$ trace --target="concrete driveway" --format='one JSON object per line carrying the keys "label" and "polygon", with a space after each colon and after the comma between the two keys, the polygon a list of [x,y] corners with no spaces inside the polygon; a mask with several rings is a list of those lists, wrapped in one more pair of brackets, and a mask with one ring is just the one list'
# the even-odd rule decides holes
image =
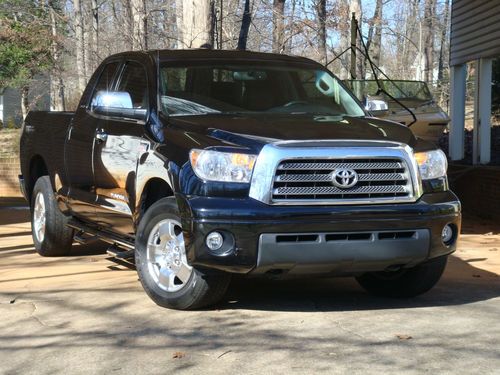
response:
{"label": "concrete driveway", "polygon": [[112,261],[103,253],[106,245],[75,246],[73,256],[60,258],[42,258],[34,253],[30,233],[27,210],[0,209],[0,374],[7,374],[115,374],[165,374],[180,373],[227,374],[248,373],[252,374],[379,373],[457,373],[500,374],[500,227],[490,227],[485,223],[465,224],[459,251],[451,259],[443,279],[430,293],[415,299],[402,301],[377,298],[367,295],[351,278],[279,282],[252,280],[235,280],[224,302],[212,310],[185,312],[162,309],[153,304],[142,290],[135,271]]}

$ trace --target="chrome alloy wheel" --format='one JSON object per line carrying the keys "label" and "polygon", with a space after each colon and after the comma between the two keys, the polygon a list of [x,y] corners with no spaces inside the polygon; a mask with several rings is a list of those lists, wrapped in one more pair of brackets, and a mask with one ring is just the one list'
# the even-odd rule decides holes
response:
{"label": "chrome alloy wheel", "polygon": [[43,194],[40,191],[36,196],[35,200],[33,218],[33,228],[35,236],[39,243],[43,242],[45,236],[46,220],[46,209],[45,202]]}
{"label": "chrome alloy wheel", "polygon": [[180,223],[172,219],[165,219],[156,224],[150,233],[147,244],[147,260],[148,272],[157,285],[162,289],[168,292],[175,292],[180,290],[189,280],[193,271],[192,267],[188,265],[186,255],[183,235]]}

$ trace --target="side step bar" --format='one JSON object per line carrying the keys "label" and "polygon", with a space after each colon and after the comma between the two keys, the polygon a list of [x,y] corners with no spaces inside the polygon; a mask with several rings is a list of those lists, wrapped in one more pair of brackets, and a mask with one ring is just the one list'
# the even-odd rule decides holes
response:
{"label": "side step bar", "polygon": [[[78,231],[76,236],[75,241],[80,242],[79,240],[85,243],[87,243],[94,240],[99,239],[110,244],[125,248],[133,252],[135,248],[133,241],[125,239],[115,234],[98,230],[98,229],[77,221],[75,220],[70,220],[70,222],[66,225]],[[83,238],[82,232],[91,236],[89,239]]]}
{"label": "side step bar", "polygon": [[119,247],[114,244],[107,249],[107,254],[113,257],[118,259],[125,260],[133,258],[135,253],[134,249],[126,250],[125,251]]}
{"label": "side step bar", "polygon": [[74,237],[74,241],[83,245],[91,243],[96,241],[100,238],[97,236],[93,235],[89,235],[81,230],[75,234]]}

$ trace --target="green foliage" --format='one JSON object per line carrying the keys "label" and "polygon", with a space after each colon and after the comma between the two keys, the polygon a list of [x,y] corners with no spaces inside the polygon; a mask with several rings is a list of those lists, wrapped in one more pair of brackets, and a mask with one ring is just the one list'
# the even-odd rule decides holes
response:
{"label": "green foliage", "polygon": [[0,9],[0,87],[22,87],[29,86],[31,80],[37,75],[42,74],[50,69],[53,63],[51,55],[52,38],[47,10],[36,1],[26,0],[3,0]]}
{"label": "green foliage", "polygon": [[7,119],[5,125],[5,129],[15,129],[19,126],[17,126],[15,120],[11,117]]}

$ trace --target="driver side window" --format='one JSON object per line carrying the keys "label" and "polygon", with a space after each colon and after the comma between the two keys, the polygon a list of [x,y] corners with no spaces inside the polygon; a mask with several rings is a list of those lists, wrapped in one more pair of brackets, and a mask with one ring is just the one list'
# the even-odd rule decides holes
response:
{"label": "driver side window", "polygon": [[131,103],[131,108],[136,109],[148,109],[148,95],[147,76],[144,68],[140,64],[133,62],[128,62],[125,67],[118,85],[117,91],[124,94],[126,93],[129,95]]}
{"label": "driver side window", "polygon": [[91,107],[94,107],[98,105],[97,101],[98,93],[101,92],[108,92],[111,90],[114,76],[116,72],[117,68],[119,64],[118,62],[111,62],[106,65],[103,70],[98,80],[93,93],[91,101]]}

